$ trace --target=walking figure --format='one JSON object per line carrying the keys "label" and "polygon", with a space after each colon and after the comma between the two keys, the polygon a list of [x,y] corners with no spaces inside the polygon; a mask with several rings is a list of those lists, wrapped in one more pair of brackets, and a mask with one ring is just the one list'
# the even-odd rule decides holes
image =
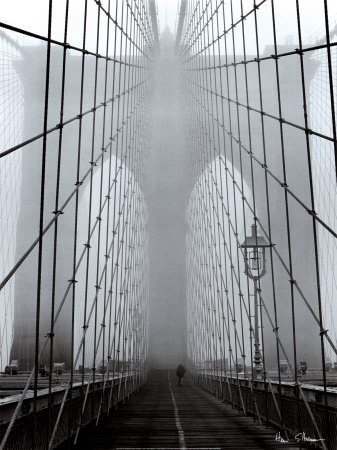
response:
{"label": "walking figure", "polygon": [[176,371],[176,374],[179,379],[178,382],[178,386],[182,386],[183,385],[182,381],[182,377],[183,379],[185,373],[185,369],[183,365],[181,364],[179,364]]}

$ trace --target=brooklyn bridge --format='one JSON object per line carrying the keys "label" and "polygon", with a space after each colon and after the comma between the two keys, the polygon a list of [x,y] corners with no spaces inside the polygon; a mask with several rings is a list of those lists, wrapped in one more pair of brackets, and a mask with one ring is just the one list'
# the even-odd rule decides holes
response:
{"label": "brooklyn bridge", "polygon": [[157,448],[188,449],[337,449],[337,6],[333,0],[179,0],[172,2],[149,0],[14,0],[3,7],[0,30],[0,450]]}

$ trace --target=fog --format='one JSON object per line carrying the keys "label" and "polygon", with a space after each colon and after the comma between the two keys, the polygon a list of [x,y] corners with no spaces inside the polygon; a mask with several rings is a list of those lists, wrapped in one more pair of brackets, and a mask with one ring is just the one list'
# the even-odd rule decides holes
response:
{"label": "fog", "polygon": [[[28,30],[32,30],[36,33],[45,36],[47,35],[48,2],[43,0],[31,0],[27,2],[19,0],[6,3],[2,11],[2,22]],[[303,39],[307,41],[316,36],[321,37],[324,26],[324,1],[310,0],[300,0],[299,5],[300,7]],[[296,0],[274,0],[278,41],[283,44],[287,36],[292,36],[295,43],[297,34],[296,9]],[[174,34],[177,25],[179,0],[157,0],[157,5],[159,28],[162,33],[167,25]],[[70,4],[69,21],[69,41],[74,45],[81,45],[81,41],[83,14],[82,0],[72,0]],[[263,34],[261,30],[259,37],[262,48],[266,45],[272,43],[273,36],[270,20],[271,9],[270,2],[265,2],[258,10],[258,22],[263,25]],[[62,41],[64,30],[64,19],[66,0],[59,0],[53,4],[53,17],[52,38]],[[88,2],[88,10],[87,39],[88,49],[94,48],[96,43],[97,5],[93,2]],[[337,5],[332,1],[328,2],[330,22],[331,28],[336,24],[337,16]],[[241,17],[240,2],[233,2],[233,19],[234,23]],[[247,54],[253,54],[254,40],[247,39]],[[243,13],[251,10],[251,0],[243,0]],[[17,37],[30,45],[40,45],[33,39]],[[226,6],[228,13],[228,24],[230,15],[228,2]],[[239,39],[236,44],[238,52],[240,44]],[[115,2],[111,2],[111,10],[112,12]],[[251,27],[248,19],[247,30]],[[104,0],[103,5],[107,6],[108,2]],[[254,36],[253,24],[251,31]]]}
{"label": "fog", "polygon": [[[218,359],[223,349],[236,339],[236,328],[221,336],[223,344],[215,339],[211,352],[207,346],[210,338],[202,322],[211,308],[221,323],[226,291],[239,311],[241,295],[248,299],[253,285],[235,286],[232,268],[224,270],[217,260],[226,258],[226,246],[216,252],[211,232],[203,245],[204,253],[196,257],[198,227],[217,228],[218,220],[208,202],[221,202],[233,222],[226,221],[227,231],[234,222],[237,235],[224,232],[221,239],[236,250],[255,217],[242,200],[243,195],[250,206],[257,195],[256,212],[260,222],[259,233],[268,228],[268,219],[274,231],[273,238],[279,257],[275,259],[275,281],[271,277],[271,261],[268,253],[268,273],[261,284],[267,313],[273,309],[273,288],[279,297],[280,335],[287,358],[293,358],[289,277],[283,263],[288,264],[287,228],[283,189],[272,179],[268,211],[264,175],[260,165],[253,181],[248,153],[241,159],[241,145],[249,150],[250,139],[257,159],[263,160],[263,138],[267,149],[269,170],[282,181],[283,171],[278,124],[267,118],[263,137],[258,113],[251,114],[251,136],[243,112],[232,118],[228,109],[223,112],[224,128],[241,126],[240,150],[227,133],[204,132],[206,119],[193,114],[190,79],[183,58],[175,50],[178,1],[157,1],[161,49],[149,66],[143,54],[135,55],[125,39],[125,48],[110,53],[121,33],[107,43],[103,40],[107,27],[106,17],[102,19],[102,37],[96,41],[97,7],[93,1],[88,3],[87,49],[145,67],[150,77],[144,89],[139,116],[130,114],[132,97],[125,84],[126,65],[119,70],[111,69],[105,79],[105,61],[86,55],[83,111],[90,111],[94,100],[100,106],[107,100],[106,91],[119,96],[111,100],[120,113],[111,116],[111,127],[106,126],[105,107],[95,110],[95,129],[89,112],[82,120],[82,164],[77,168],[77,122],[64,127],[60,193],[60,205],[90,169],[79,194],[69,201],[69,210],[59,219],[58,278],[54,290],[56,311],[69,294],[55,330],[55,359],[70,362],[70,350],[77,355],[76,370],[82,364],[89,368],[95,359],[105,360],[109,329],[96,332],[110,311],[114,348],[127,362],[136,355],[149,358],[149,364],[155,367],[172,367],[189,359],[199,363]],[[41,133],[43,128],[45,59],[46,47],[39,40],[7,31],[1,33],[3,72],[3,108],[0,115],[3,131],[2,151]],[[27,144],[22,151],[12,153],[1,160],[1,274],[3,279],[38,236],[41,144],[41,140]],[[1,371],[10,359],[20,359],[23,369],[30,370],[33,361],[35,322],[35,305],[38,253],[36,246],[1,292]],[[300,208],[292,197],[290,201],[294,275],[301,290],[295,292],[299,357],[319,367],[320,341],[312,331],[317,325],[302,298],[319,315],[316,293],[312,221],[306,210]],[[316,211],[332,229],[336,230],[336,185],[332,143],[311,135]],[[304,59],[309,105],[309,126],[319,133],[332,134],[329,105],[326,57],[318,51]],[[324,325],[336,343],[336,278],[334,270],[337,254],[336,238],[320,227],[318,237]],[[310,204],[310,188],[304,135],[294,127],[284,132],[289,186],[302,203]],[[280,62],[282,105],[285,118],[303,127],[303,106],[299,63],[296,55]],[[3,22],[47,36],[47,1],[36,0],[29,2],[9,2],[4,10]],[[42,288],[41,337],[49,336],[52,299],[54,235],[51,227],[44,239]],[[295,1],[277,0],[275,4],[280,50],[291,51],[298,46]],[[64,112],[65,121],[79,114],[81,74],[81,57],[72,49],[67,60]],[[300,5],[305,46],[324,37],[323,2],[301,0]],[[58,135],[51,133],[47,141],[46,186],[44,227],[54,218]],[[63,49],[52,45],[50,100],[47,127],[52,128],[59,123]],[[263,105],[269,114],[278,114],[274,61],[263,63]],[[73,224],[76,219],[77,261],[87,241],[89,223],[98,225],[91,239],[90,260],[77,271],[76,290],[65,292],[72,275],[74,260]],[[270,2],[265,2],[258,11],[261,54],[270,55],[273,51]],[[73,0],[70,4],[68,41],[81,48],[83,12],[81,0]],[[205,256],[214,262],[214,279],[208,282],[214,292],[220,289],[215,280],[226,276],[234,284],[222,286],[222,297],[214,297],[204,289],[202,262]],[[245,73],[242,65],[235,74],[231,67],[226,77],[229,97],[235,98],[234,76],[239,87],[237,101],[245,104]],[[264,349],[266,353],[266,368],[273,369],[277,365],[273,324],[266,320]],[[55,3],[52,39],[63,41],[65,0]],[[258,109],[260,102],[256,68],[249,68],[250,107]],[[257,54],[253,19],[247,18],[247,52],[252,60]],[[241,318],[242,344],[250,347],[249,316]],[[229,265],[239,265],[237,276],[245,280],[243,259],[237,251]],[[210,180],[210,174],[216,173],[212,194],[200,190],[200,184]],[[100,280],[97,267],[111,274],[114,285],[109,294],[108,281]],[[108,153],[95,159],[111,136],[113,130],[118,130]],[[136,243],[123,235],[131,230],[130,220],[138,233]],[[330,1],[331,28],[335,23],[337,5]],[[217,100],[208,101],[208,108],[220,116]],[[239,61],[244,51],[239,36],[235,49]],[[124,241],[135,249],[135,256],[127,257]],[[209,147],[214,159],[199,160]],[[234,1],[233,22],[242,14]],[[222,41],[220,63],[225,63],[225,45]],[[101,241],[100,229],[114,236]],[[121,101],[122,91],[127,92],[130,103]],[[227,196],[227,202],[215,192],[220,188]],[[251,8],[251,1],[243,1],[244,12]],[[211,83],[221,89],[217,73]],[[230,188],[224,173],[233,174]],[[103,201],[108,201],[110,213],[102,209]],[[71,313],[75,318],[75,330],[70,328]],[[333,351],[327,346],[326,355],[335,359]],[[91,313],[92,321],[86,332],[86,321]],[[228,48],[227,56],[232,61],[233,49]],[[206,61],[196,58],[201,69]],[[204,353],[197,358],[198,344]],[[129,294],[128,304],[120,299]],[[209,294],[211,305],[204,305]],[[128,119],[136,123],[128,128]],[[236,207],[234,196],[241,200]]]}

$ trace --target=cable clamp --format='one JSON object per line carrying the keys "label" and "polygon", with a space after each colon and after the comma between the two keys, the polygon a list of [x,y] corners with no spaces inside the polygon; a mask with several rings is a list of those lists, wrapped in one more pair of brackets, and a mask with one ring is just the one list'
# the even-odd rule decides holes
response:
{"label": "cable clamp", "polygon": [[71,279],[67,281],[70,283],[75,283],[79,282],[75,279]]}
{"label": "cable clamp", "polygon": [[51,213],[55,215],[60,215],[64,214],[64,212],[60,210],[55,210]]}

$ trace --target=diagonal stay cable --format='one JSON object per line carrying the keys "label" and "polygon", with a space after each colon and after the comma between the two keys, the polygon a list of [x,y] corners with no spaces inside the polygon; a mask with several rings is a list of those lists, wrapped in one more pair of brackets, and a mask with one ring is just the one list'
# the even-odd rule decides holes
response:
{"label": "diagonal stay cable", "polygon": [[[34,368],[33,368],[27,381],[24,389],[17,404],[14,412],[10,422],[8,426],[4,437],[1,443],[0,450],[4,449],[7,440],[22,406],[23,401],[25,398],[30,385],[31,380],[33,379],[34,373]],[[55,315],[54,326],[58,319],[68,294],[72,285],[70,282]],[[48,333],[45,338],[44,343],[40,347],[40,351],[38,356],[40,360],[43,353],[46,348],[50,338]],[[75,274],[79,267],[81,261],[86,251],[84,250],[77,264]],[[87,326],[84,327],[83,336],[81,342],[81,347],[87,330]],[[107,264],[107,259],[102,272],[102,278],[105,272]],[[95,299],[94,299],[89,317],[91,316],[95,302]],[[67,386],[67,393],[69,389],[69,383]],[[87,322],[89,324],[90,317]],[[76,359],[77,362],[79,354]],[[111,251],[112,246],[109,250]]]}
{"label": "diagonal stay cable", "polygon": [[[261,294],[261,290],[258,288],[258,293],[262,306],[266,313],[268,319],[276,336],[278,342],[291,371],[294,376],[295,372],[291,363],[284,346],[279,335],[272,318],[265,303]],[[302,389],[300,384],[298,384],[301,394],[303,400],[310,416],[314,426],[321,440],[322,436],[316,420],[310,407],[306,399],[306,397]],[[235,271],[233,261],[231,261],[231,265],[238,286],[240,286],[239,279],[239,275]],[[225,209],[228,220],[233,230],[235,229],[225,205],[223,203],[223,206]],[[245,301],[243,301],[245,307],[246,315],[252,328],[251,319],[248,314],[248,310],[245,304]],[[236,234],[236,239],[243,256],[245,255],[242,249],[238,240],[238,236]],[[231,259],[231,255],[229,250],[226,244],[225,245],[229,258]],[[235,320],[234,322],[235,332],[237,333]],[[220,270],[222,280],[223,280],[223,276]],[[257,283],[255,279],[253,283]],[[211,193],[209,190],[209,196]],[[233,321],[233,315],[232,318]]]}
{"label": "diagonal stay cable", "polygon": [[[111,143],[116,137],[121,130],[120,130],[110,139],[111,141],[106,146],[99,154],[93,163],[91,163],[91,167],[87,171],[81,179],[79,183],[74,189],[62,205],[60,206],[59,210],[50,221],[42,230],[42,235],[46,234],[51,227],[62,213],[73,197],[83,184],[99,161],[101,159],[101,155],[105,153],[106,149],[111,145]],[[0,284],[0,292],[7,283],[30,254],[39,242],[40,237],[38,237],[31,245],[6,276]],[[132,117],[132,113],[126,118],[129,119]],[[138,107],[141,103],[141,100],[137,105]],[[121,128],[125,126],[124,123]]]}
{"label": "diagonal stay cable", "polygon": [[[95,309],[95,307],[98,295],[98,291],[97,290],[92,302],[87,319],[87,323],[83,328],[82,337],[73,362],[73,367],[75,367],[81,354],[82,347],[85,339],[85,336],[89,327],[90,321]],[[65,391],[63,400],[61,404],[51,437],[49,444],[49,448],[52,448],[53,443],[65,404],[68,392],[71,386],[71,380],[69,380]],[[95,371],[92,368],[89,379],[87,382],[87,387],[83,404],[82,408],[81,417],[85,410],[86,402],[88,395],[92,377]],[[107,258],[104,265],[100,275],[99,282],[101,283],[104,277],[107,268],[108,262]],[[101,328],[98,341],[94,349],[94,359],[98,349],[103,328]],[[110,255],[113,245],[115,233],[109,248],[108,256]],[[79,428],[81,425],[81,419],[77,429],[76,435],[76,439],[77,439]],[[106,309],[110,296],[104,304],[104,310]],[[122,246],[120,243],[117,254],[118,255]],[[124,234],[125,228],[124,226],[122,235]],[[130,207],[128,207],[128,214],[130,210]],[[123,209],[126,202],[125,200],[123,207]]]}
{"label": "diagonal stay cable", "polygon": [[[130,92],[122,92],[121,94],[109,99],[105,102],[102,102],[99,106],[98,104],[95,108],[91,108],[63,122],[58,124],[51,128],[47,129],[45,133],[43,132],[24,141],[16,145],[11,147],[0,153],[0,159],[15,151],[20,149],[29,144],[36,141],[41,138],[43,138],[45,134],[49,134],[60,129],[69,124],[77,120],[81,120],[85,116],[96,111],[102,107],[106,107],[109,103],[113,103],[117,99],[129,93]],[[148,79],[146,79],[136,85],[129,90],[132,91],[143,86],[143,85],[147,83]]]}
{"label": "diagonal stay cable", "polygon": [[[296,281],[292,277],[290,281],[295,287],[304,301],[310,312],[313,317],[318,324],[320,323],[319,319],[302,291]],[[272,250],[277,256],[289,276],[290,276],[290,271],[287,265],[275,247],[276,246],[271,246]],[[321,330],[320,332],[324,333],[325,336],[335,353],[337,354],[337,349],[335,345],[331,339],[328,334],[328,330]],[[281,181],[277,179],[278,183],[292,195],[307,211],[310,215],[310,212],[292,192]],[[245,198],[238,185],[233,178],[233,183],[241,193],[244,198],[243,199],[253,214],[254,214],[254,209],[249,203],[246,197]],[[269,237],[266,231],[260,221],[258,222],[262,230],[269,242]],[[276,179],[267,167],[263,167],[268,173],[272,178]],[[242,147],[247,153],[251,153],[241,144]],[[260,166],[265,166],[264,164],[259,161]],[[252,157],[256,162],[257,160],[253,154]],[[320,219],[316,216],[318,222],[321,223]],[[331,230],[331,233],[335,235],[336,233]],[[234,141],[236,139],[233,137]]]}

